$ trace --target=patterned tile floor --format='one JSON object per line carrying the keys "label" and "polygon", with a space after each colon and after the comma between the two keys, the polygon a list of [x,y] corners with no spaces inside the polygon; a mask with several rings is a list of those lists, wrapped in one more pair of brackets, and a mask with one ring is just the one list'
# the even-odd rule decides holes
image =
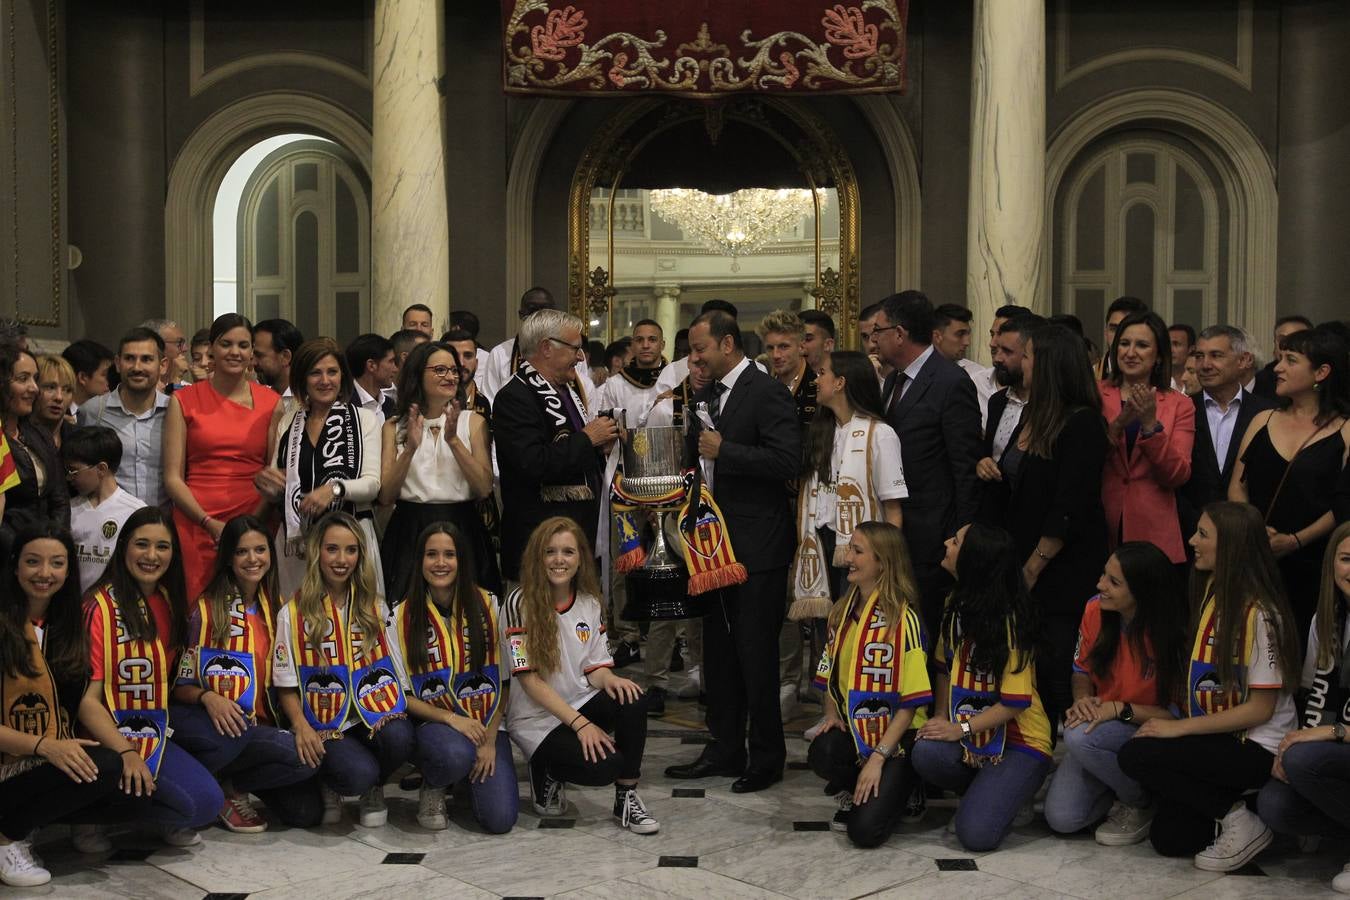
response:
{"label": "patterned tile floor", "polygon": [[611,789],[569,789],[569,815],[553,828],[544,828],[526,801],[515,831],[501,837],[477,831],[466,803],[452,803],[450,829],[430,834],[415,824],[416,794],[389,787],[389,825],[371,831],[354,825],[355,805],[340,826],[311,831],[278,828],[261,835],[231,835],[215,827],[205,832],[205,845],[189,850],[168,849],[150,837],[132,832],[115,835],[117,851],[107,858],[80,858],[57,827],[39,837],[38,849],[56,876],[50,885],[36,889],[0,888],[0,896],[180,898],[457,898],[540,897],[595,898],[890,898],[959,897],[963,900],[1039,898],[1251,898],[1335,896],[1328,883],[1350,856],[1350,844],[1325,845],[1318,853],[1303,854],[1293,845],[1278,843],[1241,874],[1222,876],[1199,871],[1187,860],[1160,859],[1144,845],[1121,849],[1100,848],[1089,836],[1052,837],[1041,818],[1014,832],[998,852],[969,854],[944,829],[953,811],[950,802],[934,805],[921,825],[900,827],[885,846],[868,852],[851,848],[844,837],[823,827],[835,810],[817,778],[804,768],[806,746],[799,733],[814,719],[812,706],[790,724],[789,768],[782,783],[761,794],[732,795],[727,778],[673,783],[660,774],[667,764],[693,759],[699,749],[698,710],[693,703],[672,703],[667,717],[652,724],[642,796],[663,825],[659,835],[641,836],[622,831],[610,818]]}

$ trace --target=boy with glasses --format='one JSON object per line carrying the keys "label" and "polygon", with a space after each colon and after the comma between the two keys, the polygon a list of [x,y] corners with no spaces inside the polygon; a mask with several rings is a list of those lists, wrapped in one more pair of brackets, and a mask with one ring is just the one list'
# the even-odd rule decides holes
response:
{"label": "boy with glasses", "polygon": [[102,574],[112,554],[122,527],[132,513],[147,504],[119,487],[116,475],[122,456],[122,443],[116,431],[106,426],[88,426],[74,429],[63,442],[61,451],[71,495],[71,530],[76,549],[81,593],[87,591]]}

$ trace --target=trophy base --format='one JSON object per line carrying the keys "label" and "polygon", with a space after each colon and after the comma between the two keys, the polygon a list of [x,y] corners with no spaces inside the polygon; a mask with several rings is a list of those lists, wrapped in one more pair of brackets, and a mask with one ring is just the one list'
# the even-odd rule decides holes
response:
{"label": "trophy base", "polygon": [[692,597],[687,594],[688,578],[686,571],[681,567],[639,568],[626,576],[626,601],[622,614],[623,618],[630,621],[655,621],[697,618],[705,614],[705,601],[700,597]]}

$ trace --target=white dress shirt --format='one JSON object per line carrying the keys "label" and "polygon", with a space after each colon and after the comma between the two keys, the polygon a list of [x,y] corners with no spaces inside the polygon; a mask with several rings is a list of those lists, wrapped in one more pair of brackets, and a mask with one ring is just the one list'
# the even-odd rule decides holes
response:
{"label": "white dress shirt", "polygon": [[1207,391],[1203,392],[1203,403],[1218,468],[1222,472],[1234,434],[1236,423],[1245,391],[1239,390],[1225,410]]}

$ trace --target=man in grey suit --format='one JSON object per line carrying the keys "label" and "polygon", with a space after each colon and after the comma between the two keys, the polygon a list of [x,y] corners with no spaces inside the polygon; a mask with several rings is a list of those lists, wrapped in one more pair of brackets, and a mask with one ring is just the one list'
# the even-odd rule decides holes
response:
{"label": "man in grey suit", "polygon": [[980,484],[976,474],[981,435],[981,416],[975,386],[963,369],[932,347],[934,311],[929,299],[919,291],[908,290],[883,299],[869,335],[881,360],[893,369],[882,390],[887,420],[900,437],[902,461],[911,496],[902,501],[903,527],[919,585],[924,623],[931,637],[936,634],[949,579],[941,568],[945,541],[961,526],[973,520],[979,504]]}

